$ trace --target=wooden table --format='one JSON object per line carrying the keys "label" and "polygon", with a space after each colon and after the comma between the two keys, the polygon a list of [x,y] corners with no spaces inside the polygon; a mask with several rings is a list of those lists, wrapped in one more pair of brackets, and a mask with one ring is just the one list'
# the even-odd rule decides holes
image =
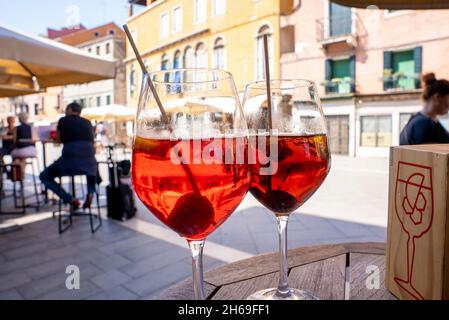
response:
{"label": "wooden table", "polygon": [[[383,300],[397,299],[385,288],[385,243],[348,243],[347,244],[325,245],[293,249],[289,251],[289,263],[290,271],[289,276],[290,286],[310,292],[319,298],[325,300],[364,300],[368,299]],[[271,253],[257,256],[220,267],[205,273],[205,292],[208,300],[243,300],[251,294],[259,290],[273,287],[277,287],[279,276],[278,253]],[[169,300],[193,299],[192,279],[188,279],[166,290],[154,299]],[[371,280],[374,274],[370,266],[378,267],[380,278],[380,289],[369,289],[366,284],[367,280]],[[368,282],[375,285],[375,281]]]}

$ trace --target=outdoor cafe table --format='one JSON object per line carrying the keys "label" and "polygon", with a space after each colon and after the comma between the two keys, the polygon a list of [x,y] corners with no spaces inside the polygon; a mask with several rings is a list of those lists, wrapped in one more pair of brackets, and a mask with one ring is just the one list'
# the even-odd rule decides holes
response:
{"label": "outdoor cafe table", "polygon": [[[397,299],[385,288],[385,243],[347,243],[297,248],[289,251],[289,286],[308,291],[323,300],[366,300],[370,299],[381,300]],[[205,294],[208,300],[243,300],[256,291],[267,288],[276,287],[279,277],[278,253],[270,253],[257,256],[220,267],[205,273]],[[193,298],[193,286],[190,278],[169,288],[153,299],[166,300],[189,300]],[[375,288],[376,282],[371,280],[374,274],[372,266],[378,267],[380,276],[379,289]]]}

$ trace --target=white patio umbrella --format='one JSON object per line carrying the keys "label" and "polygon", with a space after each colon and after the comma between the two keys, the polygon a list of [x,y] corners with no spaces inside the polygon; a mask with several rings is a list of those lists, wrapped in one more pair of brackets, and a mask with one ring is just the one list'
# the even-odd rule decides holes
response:
{"label": "white patio umbrella", "polygon": [[365,8],[372,6],[376,6],[381,9],[401,10],[402,9],[449,9],[449,0],[333,0],[333,2],[343,5],[352,7]]}
{"label": "white patio umbrella", "polygon": [[114,78],[116,73],[116,67],[114,61],[96,57],[79,49],[37,36],[27,35],[0,25],[0,97],[10,97],[39,92],[48,87],[79,83]]}
{"label": "white patio umbrella", "polygon": [[135,119],[137,109],[135,108],[129,107],[122,105],[113,104],[109,105],[97,107],[83,108],[81,116],[90,120],[105,121],[131,121]]}

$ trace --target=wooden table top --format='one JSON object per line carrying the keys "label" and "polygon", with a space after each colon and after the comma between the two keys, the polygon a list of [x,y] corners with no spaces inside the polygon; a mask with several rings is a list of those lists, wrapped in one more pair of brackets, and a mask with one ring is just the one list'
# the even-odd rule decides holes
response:
{"label": "wooden table top", "polygon": [[[293,249],[289,251],[289,283],[291,287],[308,291],[323,300],[387,300],[396,299],[385,287],[385,243],[348,243],[344,244],[324,245]],[[220,267],[205,273],[205,292],[208,300],[243,300],[256,291],[268,288],[277,287],[279,276],[278,253],[271,253],[257,256]],[[187,279],[164,291],[153,299],[170,300],[193,300],[193,287],[191,279]],[[379,289],[371,287],[376,284],[375,276],[376,271],[377,266],[380,276]]]}

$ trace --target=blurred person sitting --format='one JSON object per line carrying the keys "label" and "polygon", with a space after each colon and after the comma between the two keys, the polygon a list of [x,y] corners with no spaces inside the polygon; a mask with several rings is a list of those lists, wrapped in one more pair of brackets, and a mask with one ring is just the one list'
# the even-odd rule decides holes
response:
{"label": "blurred person sitting", "polygon": [[400,145],[445,144],[449,143],[449,133],[441,124],[438,120],[438,116],[443,116],[447,114],[449,110],[449,80],[437,79],[434,73],[430,73],[423,76],[424,88],[423,96],[422,96],[424,103],[423,109],[418,113],[413,115],[401,133],[400,138]]}
{"label": "blurred person sitting", "polygon": [[13,139],[14,149],[10,152],[13,159],[13,164],[20,166],[20,172],[14,171],[13,178],[15,180],[22,180],[24,175],[24,170],[26,163],[26,159],[29,158],[36,157],[37,153],[36,154],[35,140],[33,136],[33,130],[31,126],[28,122],[29,117],[28,113],[23,112],[18,115],[20,125],[14,128],[13,133]]}
{"label": "blurred person sitting", "polygon": [[95,130],[96,132],[96,139],[97,143],[99,143],[101,147],[107,146],[108,144],[107,134],[106,127],[103,121],[100,121],[96,126]]}
{"label": "blurred person sitting", "polygon": [[14,143],[13,139],[14,139],[15,117],[13,116],[8,116],[7,119],[7,125],[2,131],[1,138],[2,142],[2,146],[0,149],[0,165],[4,165],[3,157],[7,155],[10,155],[12,150],[14,149]]}
{"label": "blurred person sitting", "polygon": [[84,209],[89,208],[92,202],[94,193],[96,192],[96,185],[98,177],[98,165],[95,157],[94,138],[94,130],[90,122],[86,119],[80,116],[82,108],[80,104],[73,102],[66,107],[66,116],[60,119],[57,126],[56,141],[63,144],[62,156],[40,174],[40,179],[45,186],[59,196],[65,204],[70,204],[74,210],[79,208],[80,202],[62,188],[55,180],[56,177],[83,175],[87,175],[87,196],[83,206]]}

